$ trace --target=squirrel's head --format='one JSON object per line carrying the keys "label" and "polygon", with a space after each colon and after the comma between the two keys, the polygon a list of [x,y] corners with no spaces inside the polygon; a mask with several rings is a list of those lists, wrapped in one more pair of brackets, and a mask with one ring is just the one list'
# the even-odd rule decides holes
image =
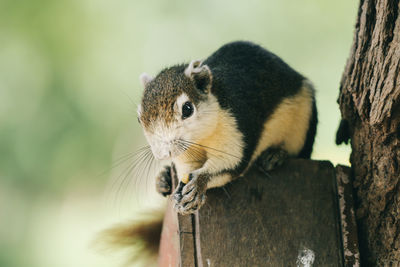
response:
{"label": "squirrel's head", "polygon": [[187,65],[180,65],[164,69],[154,79],[147,74],[143,74],[139,77],[144,88],[143,98],[138,108],[138,118],[143,128],[147,140],[152,150],[154,156],[158,159],[165,159],[177,157],[190,146],[190,143],[196,143],[212,134],[216,127],[219,105],[216,98],[211,92],[213,79],[211,70],[207,65],[203,65],[201,61],[196,60]]}

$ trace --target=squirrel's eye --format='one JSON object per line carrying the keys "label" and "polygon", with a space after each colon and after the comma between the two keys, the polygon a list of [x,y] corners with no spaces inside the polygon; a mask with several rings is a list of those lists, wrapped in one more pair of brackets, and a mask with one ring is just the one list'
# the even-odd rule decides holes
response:
{"label": "squirrel's eye", "polygon": [[188,101],[184,103],[182,107],[182,119],[185,119],[189,117],[193,114],[194,109],[192,103]]}
{"label": "squirrel's eye", "polygon": [[141,124],[140,118],[138,117],[137,116],[138,123]]}

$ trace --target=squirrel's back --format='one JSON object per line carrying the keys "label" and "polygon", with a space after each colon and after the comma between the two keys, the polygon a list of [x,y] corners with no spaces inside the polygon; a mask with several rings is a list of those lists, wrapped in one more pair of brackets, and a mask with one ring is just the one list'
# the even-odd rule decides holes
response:
{"label": "squirrel's back", "polygon": [[[213,74],[212,92],[217,98],[221,108],[229,109],[235,118],[239,129],[244,135],[245,148],[244,153],[244,160],[241,165],[243,169],[253,156],[256,149],[265,133],[266,123],[277,110],[283,101],[292,99],[293,105],[288,104],[282,107],[279,116],[284,115],[279,122],[275,122],[273,126],[281,129],[276,134],[292,130],[294,122],[302,126],[299,130],[307,133],[295,146],[301,146],[301,151],[296,147],[297,155],[308,159],[311,153],[316,129],[317,117],[314,96],[314,89],[306,79],[277,56],[260,46],[250,42],[242,41],[225,44],[205,60],[203,64],[209,66]],[[296,122],[292,120],[293,116],[299,116],[300,120]],[[291,138],[293,144],[297,142],[296,138]]]}

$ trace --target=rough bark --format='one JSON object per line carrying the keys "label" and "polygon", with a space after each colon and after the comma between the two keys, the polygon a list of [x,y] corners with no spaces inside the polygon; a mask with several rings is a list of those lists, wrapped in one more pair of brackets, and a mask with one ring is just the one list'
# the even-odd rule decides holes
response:
{"label": "rough bark", "polygon": [[354,176],[354,185],[356,193],[356,214],[359,227],[359,235],[362,265],[369,266],[397,266],[400,262],[400,129],[400,31],[399,0],[361,0],[360,4],[351,53],[341,81],[339,100],[340,107],[343,119],[348,121],[348,133],[351,140],[352,151],[350,159]]}

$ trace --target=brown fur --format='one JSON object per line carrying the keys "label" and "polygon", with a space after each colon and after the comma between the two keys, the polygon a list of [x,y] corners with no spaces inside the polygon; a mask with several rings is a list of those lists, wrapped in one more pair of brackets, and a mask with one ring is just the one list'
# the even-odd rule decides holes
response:
{"label": "brown fur", "polygon": [[162,228],[164,212],[153,212],[145,215],[142,219],[122,224],[118,224],[99,233],[94,243],[95,247],[102,251],[117,251],[125,249],[128,250],[128,258],[125,265],[129,265],[139,260],[139,259],[145,262],[147,267],[148,265],[156,262],[159,248],[159,245]]}
{"label": "brown fur", "polygon": [[162,117],[162,120],[168,124],[174,120],[174,105],[178,96],[182,94],[183,92],[187,94],[193,103],[196,104],[204,98],[194,86],[193,82],[184,73],[185,64],[177,67],[166,68],[147,84],[144,91],[141,106],[142,110],[140,119],[144,127],[149,128],[152,122],[156,121],[156,119]]}

